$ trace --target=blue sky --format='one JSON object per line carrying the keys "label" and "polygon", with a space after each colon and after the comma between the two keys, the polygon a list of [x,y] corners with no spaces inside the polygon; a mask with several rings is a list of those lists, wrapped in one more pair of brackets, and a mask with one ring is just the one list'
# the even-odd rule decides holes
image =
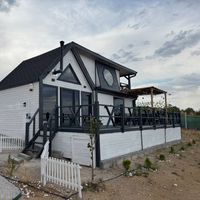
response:
{"label": "blue sky", "polygon": [[137,71],[138,75],[133,80],[133,87],[149,86],[154,85],[166,90],[170,93],[169,102],[182,108],[191,107],[196,109],[200,109],[199,101],[200,97],[200,68],[199,64],[200,56],[200,0],[146,0],[141,1],[121,0],[104,0],[100,1],[96,0],[67,0],[4,0],[0,0],[0,65],[1,71],[0,76],[0,80],[4,78],[8,73],[24,60],[54,48],[58,46],[61,39],[67,42],[74,41],[111,59]]}

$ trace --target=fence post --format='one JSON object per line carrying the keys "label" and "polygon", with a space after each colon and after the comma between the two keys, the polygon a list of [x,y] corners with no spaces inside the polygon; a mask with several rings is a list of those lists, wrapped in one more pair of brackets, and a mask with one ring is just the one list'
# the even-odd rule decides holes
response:
{"label": "fence post", "polygon": [[188,128],[187,123],[187,113],[185,111],[185,118],[184,116],[185,122],[185,128],[187,129]]}
{"label": "fence post", "polygon": [[121,116],[121,131],[124,132],[125,130],[125,109],[123,103],[121,106],[120,104]]}
{"label": "fence post", "polygon": [[25,147],[28,145],[29,141],[29,128],[30,124],[28,121],[26,124],[25,137]]}

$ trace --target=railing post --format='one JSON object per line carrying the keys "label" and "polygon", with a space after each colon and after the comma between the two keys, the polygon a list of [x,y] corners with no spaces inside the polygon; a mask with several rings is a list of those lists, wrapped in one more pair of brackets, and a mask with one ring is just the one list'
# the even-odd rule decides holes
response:
{"label": "railing post", "polygon": [[[96,160],[96,166],[99,167],[100,167],[101,160],[100,149],[100,136],[99,131],[96,133],[95,144]],[[98,120],[99,120],[99,102],[97,101],[95,101],[93,109],[94,109],[94,113],[93,113],[95,118]]]}
{"label": "railing post", "polygon": [[52,124],[52,118],[50,118],[49,129],[50,134],[49,132],[50,136],[49,134],[49,156],[53,155],[52,154],[52,140],[53,136],[52,133],[53,135]]}
{"label": "railing post", "polygon": [[58,129],[58,107],[56,107],[55,110],[55,131],[59,130]]}
{"label": "railing post", "polygon": [[121,116],[121,131],[124,132],[125,130],[125,111],[123,103],[121,106],[120,104]]}
{"label": "railing post", "polygon": [[43,127],[43,144],[44,146],[47,140],[47,122],[44,122]]}
{"label": "railing post", "polygon": [[33,120],[33,138],[35,135],[35,117]]}
{"label": "railing post", "polygon": [[29,128],[30,124],[28,121],[26,124],[26,128],[25,132],[26,130],[25,135],[25,147],[28,145],[29,141]]}

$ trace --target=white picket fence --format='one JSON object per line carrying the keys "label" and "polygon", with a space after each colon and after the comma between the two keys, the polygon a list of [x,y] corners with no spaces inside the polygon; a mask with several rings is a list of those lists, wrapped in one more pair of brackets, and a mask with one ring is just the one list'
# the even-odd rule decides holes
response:
{"label": "white picket fence", "polygon": [[25,147],[25,143],[23,139],[18,137],[10,137],[2,135],[0,135],[0,152],[5,151],[21,150]]}
{"label": "white picket fence", "polygon": [[81,197],[82,199],[82,194],[81,190],[82,190],[80,174],[80,170],[81,168],[79,164],[77,164],[70,162],[50,157],[49,156],[49,141],[47,141],[44,147],[44,149],[41,155],[41,181],[45,186],[48,181],[57,184],[61,185],[73,190],[78,191],[80,199]]}

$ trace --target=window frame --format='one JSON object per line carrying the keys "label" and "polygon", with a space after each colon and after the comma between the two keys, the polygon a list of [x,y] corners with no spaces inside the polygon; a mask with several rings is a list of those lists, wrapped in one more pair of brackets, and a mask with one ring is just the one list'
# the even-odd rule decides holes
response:
{"label": "window frame", "polygon": [[[80,81],[77,76],[70,63],[69,63],[62,73],[61,74],[57,79],[57,80],[65,82],[67,82],[75,84],[81,85]],[[78,82],[63,79],[62,77],[64,74],[69,68],[70,70],[77,81]]]}

